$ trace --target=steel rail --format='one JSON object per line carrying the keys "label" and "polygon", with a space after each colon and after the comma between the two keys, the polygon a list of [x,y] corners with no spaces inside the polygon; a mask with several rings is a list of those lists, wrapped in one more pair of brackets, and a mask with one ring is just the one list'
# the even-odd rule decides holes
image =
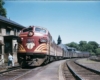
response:
{"label": "steel rail", "polygon": [[[84,80],[84,77],[80,77],[82,76],[80,75],[76,72],[75,72],[73,67],[71,67],[71,66],[67,61],[67,66],[71,73],[74,75],[77,80]],[[79,63],[75,60],[76,61],[73,61],[75,64],[85,69],[97,74],[98,75],[100,75],[100,71],[97,70],[83,65]]]}
{"label": "steel rail", "polygon": [[77,80],[83,80],[75,71],[74,72],[72,67],[70,67],[70,66],[67,62],[67,66],[68,68],[75,77]]}
{"label": "steel rail", "polygon": [[20,66],[14,66],[16,67],[11,67],[4,71],[2,71],[1,70],[0,75],[8,72],[13,71],[18,69],[22,69],[21,68]]}
{"label": "steel rail", "polygon": [[75,61],[74,61],[76,64],[82,67],[95,73],[100,74],[100,71],[97,70],[89,67],[83,65]]}

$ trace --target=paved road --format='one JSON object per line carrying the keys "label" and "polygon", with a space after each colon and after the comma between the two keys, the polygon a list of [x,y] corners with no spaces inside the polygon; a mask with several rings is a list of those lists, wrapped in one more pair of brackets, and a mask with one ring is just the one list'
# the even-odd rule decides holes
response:
{"label": "paved road", "polygon": [[64,64],[62,63],[66,61],[64,60],[59,60],[61,61],[56,61],[49,64],[45,66],[44,66],[41,68],[38,67],[36,70],[34,70],[27,74],[23,76],[16,80],[63,80],[63,77],[61,72],[62,72],[61,68],[61,64]]}

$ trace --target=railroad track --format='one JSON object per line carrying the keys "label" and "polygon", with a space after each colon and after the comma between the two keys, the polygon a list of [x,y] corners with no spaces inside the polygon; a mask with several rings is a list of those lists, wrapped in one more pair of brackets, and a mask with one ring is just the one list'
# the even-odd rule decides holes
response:
{"label": "railroad track", "polygon": [[45,66],[35,67],[23,68],[23,69],[20,67],[19,66],[15,68],[13,67],[14,68],[9,68],[9,69],[0,73],[0,80],[18,80],[22,77],[27,75],[29,73],[33,71],[34,73],[34,75],[32,76],[34,76],[39,72],[45,69],[48,65]]}
{"label": "railroad track", "polygon": [[19,66],[15,67],[9,68],[7,70],[0,72],[0,80],[15,80],[23,75],[24,75],[32,70],[30,69],[23,69]]}
{"label": "railroad track", "polygon": [[[67,61],[67,67],[66,67],[66,70],[68,71],[69,70],[69,72],[66,72],[67,73],[67,75],[65,74],[66,80],[67,80],[68,76],[70,76],[71,75],[71,78],[69,80],[100,80],[100,72],[99,71],[95,71],[95,70],[83,66],[76,63],[72,60]],[[72,75],[71,75],[72,72]],[[69,75],[68,74],[69,73]],[[72,77],[73,77],[73,78]],[[72,79],[71,79],[72,78]]]}
{"label": "railroad track", "polygon": [[66,80],[75,80],[75,79],[74,75],[73,75],[68,67],[67,68],[66,61],[63,66],[63,70],[64,76]]}
{"label": "railroad track", "polygon": [[22,68],[20,66],[16,66],[14,67],[10,67],[5,70],[1,71],[0,74],[1,75],[11,71],[12,71]]}

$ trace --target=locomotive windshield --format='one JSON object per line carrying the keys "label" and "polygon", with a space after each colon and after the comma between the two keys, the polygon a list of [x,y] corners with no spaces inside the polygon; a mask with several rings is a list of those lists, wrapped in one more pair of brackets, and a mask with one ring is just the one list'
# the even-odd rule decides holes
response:
{"label": "locomotive windshield", "polygon": [[46,32],[46,30],[45,29],[36,27],[35,30],[37,32],[45,34]]}
{"label": "locomotive windshield", "polygon": [[31,28],[27,28],[22,31],[25,32],[33,31],[33,30],[32,26]]}

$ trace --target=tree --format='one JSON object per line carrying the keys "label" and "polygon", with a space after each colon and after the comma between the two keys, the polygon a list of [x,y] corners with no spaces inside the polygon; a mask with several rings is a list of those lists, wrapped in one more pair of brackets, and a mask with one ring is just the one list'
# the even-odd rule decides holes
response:
{"label": "tree", "polygon": [[87,51],[92,52],[93,48],[93,46],[91,44],[87,44],[87,48],[86,46],[87,50]]}
{"label": "tree", "polygon": [[0,15],[6,17],[6,9],[2,6],[5,4],[3,0],[0,0]]}
{"label": "tree", "polygon": [[100,48],[97,48],[96,51],[96,55],[100,55]]}
{"label": "tree", "polygon": [[77,43],[73,42],[66,44],[67,46],[72,47],[73,47],[79,50],[79,47]]}
{"label": "tree", "polygon": [[97,46],[99,46],[97,42],[93,41],[90,41],[87,43],[93,45],[94,50],[95,49],[99,47]]}
{"label": "tree", "polygon": [[87,51],[87,46],[88,48],[87,41],[80,41],[79,44],[80,50],[83,51]]}
{"label": "tree", "polygon": [[57,44],[61,44],[61,40],[62,42],[60,35],[58,37]]}
{"label": "tree", "polygon": [[98,49],[99,45],[98,43],[94,41],[89,41],[87,44],[87,41],[80,41],[79,44],[78,44],[74,42],[72,42],[68,44],[66,44],[67,46],[76,48],[77,50],[84,51],[88,51],[92,54],[90,55],[100,55],[100,49],[99,47]]}
{"label": "tree", "polygon": [[93,41],[89,41],[88,44],[92,46],[92,52],[96,53],[96,50],[98,47],[99,46],[97,42]]}
{"label": "tree", "polygon": [[79,44],[79,46],[82,46],[87,44],[87,41],[80,41]]}

